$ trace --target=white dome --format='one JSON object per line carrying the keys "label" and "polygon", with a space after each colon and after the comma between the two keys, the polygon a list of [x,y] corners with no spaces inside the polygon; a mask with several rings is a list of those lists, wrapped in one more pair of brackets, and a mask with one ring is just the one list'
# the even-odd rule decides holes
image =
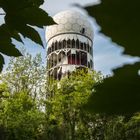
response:
{"label": "white dome", "polygon": [[[62,33],[66,33],[70,32],[72,33],[83,34],[88,37],[92,40],[93,40],[93,29],[91,24],[88,19],[88,17],[79,12],[75,11],[73,11],[67,10],[69,11],[64,11],[57,14],[53,17],[54,21],[59,25],[52,25],[47,27],[46,34],[46,39],[48,40],[54,36],[58,35]],[[84,33],[82,33],[82,29],[84,29]]]}

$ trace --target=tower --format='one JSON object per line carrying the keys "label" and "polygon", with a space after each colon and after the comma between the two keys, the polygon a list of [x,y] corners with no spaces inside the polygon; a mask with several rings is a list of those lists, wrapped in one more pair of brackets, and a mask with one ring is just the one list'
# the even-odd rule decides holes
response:
{"label": "tower", "polygon": [[46,30],[47,50],[47,62],[48,76],[60,80],[63,76],[68,75],[68,74],[76,69],[85,68],[93,69],[93,33],[92,26],[85,15],[81,14],[80,12],[74,11],[64,11],[57,14],[53,17],[54,20],[57,24],[56,25],[48,26]]}

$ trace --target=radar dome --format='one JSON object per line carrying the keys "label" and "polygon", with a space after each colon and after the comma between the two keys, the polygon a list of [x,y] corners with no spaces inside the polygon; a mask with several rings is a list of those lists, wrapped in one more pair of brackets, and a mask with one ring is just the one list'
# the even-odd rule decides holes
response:
{"label": "radar dome", "polygon": [[64,11],[57,14],[53,17],[54,21],[58,24],[54,25],[48,26],[46,32],[46,39],[49,40],[53,37],[58,35],[61,34],[71,33],[82,34],[86,36],[92,40],[93,40],[93,31],[92,26],[87,16],[82,14],[82,13],[76,11],[66,10],[68,11]]}

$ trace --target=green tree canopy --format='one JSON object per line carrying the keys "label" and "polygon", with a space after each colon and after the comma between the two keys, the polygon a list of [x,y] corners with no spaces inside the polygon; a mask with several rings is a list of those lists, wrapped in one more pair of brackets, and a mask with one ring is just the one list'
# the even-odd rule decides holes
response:
{"label": "green tree canopy", "polygon": [[[60,140],[75,140],[107,140],[118,139],[127,140],[131,139],[138,140],[140,136],[139,129],[140,118],[139,112],[133,116],[108,116],[105,114],[100,114],[90,113],[82,107],[87,103],[89,97],[95,94],[95,90],[94,86],[102,83],[103,78],[101,74],[94,72],[86,73],[82,71],[73,72],[69,77],[65,77],[60,81],[49,81],[42,82],[46,77],[46,70],[41,64],[41,59],[40,55],[33,57],[29,54],[25,54],[23,58],[23,56],[16,58],[11,58],[8,68],[5,73],[1,73],[0,92],[0,140]],[[45,78],[42,76],[43,74]]]}
{"label": "green tree canopy", "polygon": [[32,95],[32,97],[37,98],[38,98],[40,94],[44,94],[43,91],[42,91],[45,85],[46,79],[46,69],[44,65],[41,63],[43,63],[42,61],[41,54],[38,54],[34,57],[32,57],[32,55],[28,53],[27,54],[25,50],[23,51],[24,55],[16,58],[11,58],[7,68],[6,71],[1,74],[0,73],[0,78],[1,82],[5,83],[7,86],[11,94],[12,93],[17,93],[23,91],[23,92],[25,91],[28,95]]}
{"label": "green tree canopy", "polygon": [[[104,125],[104,116],[101,116],[97,114],[90,114],[86,111],[83,109],[83,105],[87,102],[93,90],[93,85],[98,84],[96,83],[101,82],[102,76],[98,73],[94,72],[88,73],[83,72],[85,71],[77,71],[72,73],[69,77],[66,77],[60,81],[58,82],[57,80],[57,86],[58,86],[57,90],[54,90],[53,95],[48,97],[45,102],[46,106],[46,124],[49,129],[45,130],[47,131],[46,139],[47,138],[50,140],[58,139],[65,140],[76,140],[95,139],[103,139],[104,128],[103,123]],[[53,85],[56,86],[56,84]]]}

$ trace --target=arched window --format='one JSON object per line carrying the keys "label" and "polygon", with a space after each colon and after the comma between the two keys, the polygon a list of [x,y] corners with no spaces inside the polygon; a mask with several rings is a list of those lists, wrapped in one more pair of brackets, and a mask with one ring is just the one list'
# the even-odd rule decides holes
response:
{"label": "arched window", "polygon": [[93,57],[93,48],[91,46],[91,54]]}
{"label": "arched window", "polygon": [[68,64],[72,64],[72,59],[71,50],[67,52],[68,60]]}
{"label": "arched window", "polygon": [[58,80],[61,80],[62,74],[62,67],[60,68],[59,66],[58,71]]}
{"label": "arched window", "polygon": [[79,49],[79,40],[77,38],[76,43],[76,48]]}
{"label": "arched window", "polygon": [[57,54],[55,53],[53,53],[53,67],[57,65]]}
{"label": "arched window", "polygon": [[63,48],[66,48],[66,40],[63,40]]}
{"label": "arched window", "polygon": [[63,49],[63,41],[59,42],[61,43],[61,49]]}
{"label": "arched window", "polygon": [[61,51],[58,55],[58,63],[62,62],[61,61]]}
{"label": "arched window", "polygon": [[81,43],[80,48],[82,50],[84,50],[84,45],[81,41],[80,45]]}
{"label": "arched window", "polygon": [[50,68],[54,67],[53,66],[53,55],[51,55],[52,58],[50,60]]}
{"label": "arched window", "polygon": [[69,38],[67,41],[67,48],[71,48],[71,40]]}
{"label": "arched window", "polygon": [[72,48],[75,48],[75,41],[76,40],[72,39]]}
{"label": "arched window", "polygon": [[87,52],[89,52],[89,44],[87,44]]}
{"label": "arched window", "polygon": [[50,46],[49,49],[49,55],[51,52],[52,48]]}
{"label": "arched window", "polygon": [[50,51],[51,54],[52,51],[52,47],[49,47]]}
{"label": "arched window", "polygon": [[90,52],[89,52],[92,56],[92,49],[90,45]]}
{"label": "arched window", "polygon": [[55,50],[54,45],[54,43],[52,43],[52,52]]}
{"label": "arched window", "polygon": [[91,69],[93,67],[93,63],[91,59],[90,61],[90,63]]}
{"label": "arched window", "polygon": [[72,54],[72,64],[77,64],[75,63],[76,55],[77,54]]}
{"label": "arched window", "polygon": [[90,62],[88,62],[88,68],[90,68]]}
{"label": "arched window", "polygon": [[87,51],[86,50],[86,44],[85,42],[83,47],[85,48],[83,50]]}
{"label": "arched window", "polygon": [[87,66],[87,53],[83,52],[81,54],[81,65]]}
{"label": "arched window", "polygon": [[62,50],[61,50],[58,55],[58,63],[61,63],[64,57],[66,56],[64,51]]}
{"label": "arched window", "polygon": [[56,80],[57,78],[57,68],[55,68],[53,72],[54,79]]}
{"label": "arched window", "polygon": [[79,58],[80,54],[79,56],[79,51],[76,51],[76,60],[75,61],[76,65],[79,65],[80,63],[80,56]]}
{"label": "arched window", "polygon": [[56,40],[55,45],[55,52],[57,49],[57,44],[58,44]]}
{"label": "arched window", "polygon": [[58,42],[58,49],[61,49],[61,42]]}

